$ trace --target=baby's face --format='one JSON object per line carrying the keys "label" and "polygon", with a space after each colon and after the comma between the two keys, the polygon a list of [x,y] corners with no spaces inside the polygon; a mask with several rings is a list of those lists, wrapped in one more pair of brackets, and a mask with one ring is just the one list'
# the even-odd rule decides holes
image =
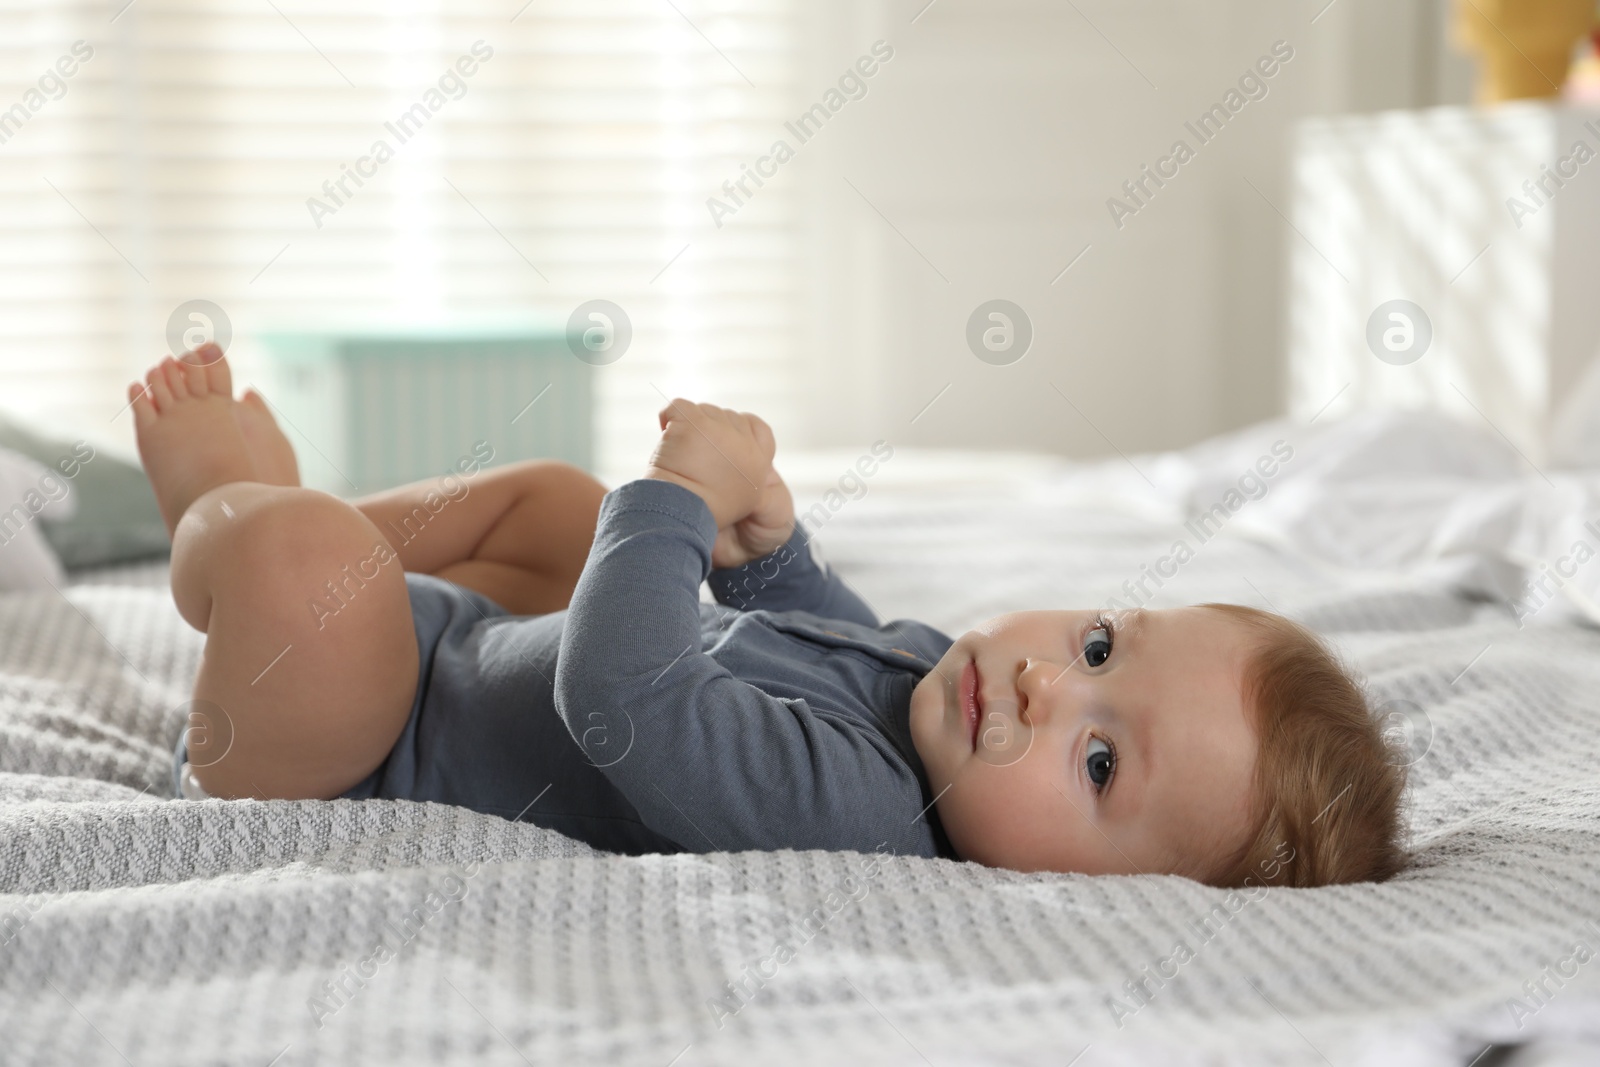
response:
{"label": "baby's face", "polygon": [[910,731],[937,800],[938,814],[953,846],[963,859],[1016,870],[1090,873],[1177,873],[1204,880],[1247,842],[1257,743],[1242,690],[1244,672],[1256,641],[1245,627],[1217,611],[1190,607],[1156,611],[1030,611],[1000,616],[963,635],[915,689],[910,706]]}

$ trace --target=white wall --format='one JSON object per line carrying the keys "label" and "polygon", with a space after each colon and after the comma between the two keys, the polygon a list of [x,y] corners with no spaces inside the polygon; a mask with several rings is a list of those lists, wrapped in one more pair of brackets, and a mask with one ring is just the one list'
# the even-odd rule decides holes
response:
{"label": "white wall", "polygon": [[[1315,20],[1322,3],[1122,1],[937,0],[912,21],[927,0],[830,0],[810,6],[811,61],[799,80],[818,96],[878,37],[892,42],[897,54],[872,81],[869,96],[843,110],[792,164],[805,183],[810,300],[806,399],[798,443],[848,445],[885,437],[902,444],[1039,449],[1086,455],[1174,447],[1282,411],[1285,279],[1290,230],[1285,157],[1290,126],[1301,115],[1432,104],[1466,98],[1469,74],[1464,61],[1444,50],[1444,0],[1337,0]],[[1010,367],[987,366],[968,352],[963,333],[972,308],[993,296],[1013,300],[1030,313],[1037,334],[1029,355]],[[1279,39],[1294,47],[1294,56],[1213,142],[1203,146],[1182,127],[1224,94]],[[1105,201],[1181,136],[1198,155],[1119,231]],[[1086,245],[1093,246],[1066,275],[1051,281]],[[932,408],[917,414],[947,383],[952,386]]]}

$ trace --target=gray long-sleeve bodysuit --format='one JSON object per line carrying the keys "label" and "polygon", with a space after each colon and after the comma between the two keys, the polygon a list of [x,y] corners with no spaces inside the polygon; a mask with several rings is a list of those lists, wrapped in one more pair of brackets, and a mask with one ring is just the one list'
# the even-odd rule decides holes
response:
{"label": "gray long-sleeve bodysuit", "polygon": [[[843,849],[953,858],[908,727],[910,692],[953,642],[928,625],[905,620],[884,624],[838,577],[817,566],[799,528],[785,547],[740,569],[711,571],[710,553],[718,529],[700,497],[669,482],[640,479],[605,496],[590,554],[567,612],[513,617],[484,597],[430,576],[407,575],[422,656],[418,693],[410,720],[383,765],[344,795],[438,801],[534,822],[611,851],[630,853],[728,850]],[[700,603],[699,588],[708,577],[718,605]]]}

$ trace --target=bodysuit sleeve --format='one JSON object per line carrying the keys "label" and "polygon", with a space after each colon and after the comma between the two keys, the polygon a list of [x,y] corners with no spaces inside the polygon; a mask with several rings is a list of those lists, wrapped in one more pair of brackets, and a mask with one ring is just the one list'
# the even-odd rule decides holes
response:
{"label": "bodysuit sleeve", "polygon": [[796,524],[795,530],[786,544],[764,557],[737,568],[715,569],[709,575],[709,586],[718,603],[744,610],[784,611],[800,610],[826,618],[839,619],[877,628],[879,621],[870,607],[833,572],[819,564],[813,557],[807,536],[800,525]]}
{"label": "bodysuit sleeve", "polygon": [[[892,756],[887,739],[861,722],[811,706],[806,700],[777,698],[735,676],[702,649],[700,586],[710,572],[710,554],[717,530],[708,508],[697,495],[668,481],[638,480],[611,491],[603,502],[591,551],[572,598],[562,635],[555,679],[555,704],[574,740],[635,807],[646,824],[692,851],[794,848],[919,851],[919,829],[896,818],[885,831],[884,797],[918,790],[914,775]],[[805,577],[800,588],[828,595],[827,585]]]}

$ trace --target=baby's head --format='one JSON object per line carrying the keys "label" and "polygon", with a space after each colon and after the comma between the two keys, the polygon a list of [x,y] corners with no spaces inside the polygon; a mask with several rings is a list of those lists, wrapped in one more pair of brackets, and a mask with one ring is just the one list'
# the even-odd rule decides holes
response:
{"label": "baby's head", "polygon": [[962,636],[913,692],[909,725],[951,844],[963,859],[1023,871],[1181,874],[1216,886],[1272,884],[1307,886],[1387,878],[1403,865],[1399,806],[1404,780],[1358,687],[1315,634],[1280,616],[1233,605],[1213,604],[1164,610],[1024,612],[997,617]]}

